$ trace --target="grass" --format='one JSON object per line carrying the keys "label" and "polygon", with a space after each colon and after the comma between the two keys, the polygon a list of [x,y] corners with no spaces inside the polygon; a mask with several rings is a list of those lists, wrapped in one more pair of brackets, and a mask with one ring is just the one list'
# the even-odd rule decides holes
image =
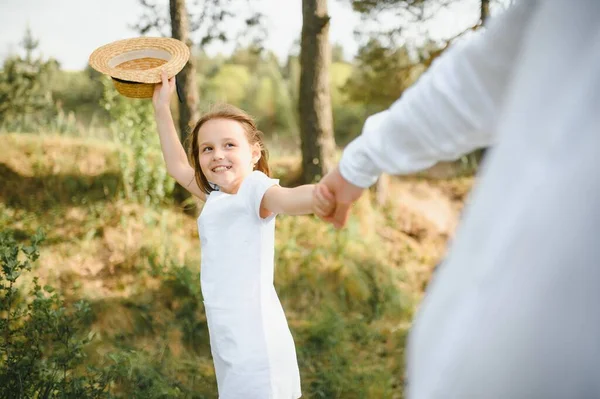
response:
{"label": "grass", "polygon": [[[83,297],[91,303],[93,315],[89,328],[96,335],[88,349],[89,364],[117,363],[123,376],[116,390],[126,397],[177,397],[216,398],[216,389],[198,275],[200,251],[195,218],[169,203],[151,207],[122,199],[117,146],[107,143],[73,137],[5,134],[0,135],[0,179],[0,230],[10,230],[22,241],[41,226],[48,235],[34,274],[44,283],[55,285],[71,303]],[[467,177],[439,180],[421,176],[390,180],[388,202],[376,206],[373,193],[368,193],[355,205],[348,227],[340,232],[311,216],[277,218],[275,283],[297,345],[305,398],[402,398],[405,341],[410,322],[434,266],[443,258],[447,240],[451,237],[466,194],[473,181]],[[298,171],[299,159],[289,154],[273,158],[273,171],[283,182]]]}

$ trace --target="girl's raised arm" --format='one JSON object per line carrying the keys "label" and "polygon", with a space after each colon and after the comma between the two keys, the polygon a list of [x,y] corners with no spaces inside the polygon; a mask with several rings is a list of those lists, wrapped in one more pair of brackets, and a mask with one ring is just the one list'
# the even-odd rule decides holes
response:
{"label": "girl's raised arm", "polygon": [[153,103],[156,123],[163,155],[169,175],[185,188],[191,193],[204,201],[206,200],[206,195],[200,188],[196,182],[194,170],[189,164],[186,154],[177,134],[169,106],[171,96],[175,89],[175,78],[167,79],[166,72],[162,72],[162,83],[156,84],[153,99]]}

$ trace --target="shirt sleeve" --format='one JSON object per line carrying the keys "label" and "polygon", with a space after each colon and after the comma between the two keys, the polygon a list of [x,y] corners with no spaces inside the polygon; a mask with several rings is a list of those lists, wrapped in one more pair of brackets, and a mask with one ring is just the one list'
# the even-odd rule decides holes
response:
{"label": "shirt sleeve", "polygon": [[355,185],[365,188],[375,183],[380,173],[399,174],[411,173],[427,168],[441,160],[453,160],[475,149],[494,144],[496,130],[494,126],[510,83],[514,64],[518,61],[524,31],[528,27],[535,1],[518,2],[497,18],[490,21],[489,27],[452,46],[441,55],[412,87],[406,90],[401,97],[387,110],[373,115],[366,120],[361,135],[350,143],[343,152],[339,167],[343,177]]}
{"label": "shirt sleeve", "polygon": [[279,184],[279,179],[274,179],[269,177],[260,171],[253,171],[246,179],[244,182],[244,195],[250,209],[253,214],[260,218],[260,208],[263,197],[267,190],[271,187]]}

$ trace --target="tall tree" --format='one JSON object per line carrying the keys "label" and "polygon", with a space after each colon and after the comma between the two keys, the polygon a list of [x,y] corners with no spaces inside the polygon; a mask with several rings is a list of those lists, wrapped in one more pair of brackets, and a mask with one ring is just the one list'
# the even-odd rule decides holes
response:
{"label": "tall tree", "polygon": [[302,0],[303,23],[301,36],[299,102],[299,122],[301,139],[302,161],[302,172],[301,181],[307,183],[317,180],[331,169],[334,161],[335,151],[335,142],[333,132],[333,123],[330,93],[329,70],[330,61],[329,28],[330,19],[327,8],[327,0]]}
{"label": "tall tree", "polygon": [[[199,119],[199,113],[198,109],[199,99],[196,80],[196,74],[195,61],[192,55],[188,62],[180,72],[177,78],[181,93],[181,102],[179,105],[179,116],[178,121],[181,141],[185,143],[188,137],[190,125],[195,121]],[[170,8],[170,13],[172,37],[181,41],[189,47],[191,52],[193,44],[189,36],[189,26],[188,15],[185,0],[170,0],[169,4]],[[174,191],[175,199],[180,203],[185,201],[191,195],[182,187],[177,185]]]}

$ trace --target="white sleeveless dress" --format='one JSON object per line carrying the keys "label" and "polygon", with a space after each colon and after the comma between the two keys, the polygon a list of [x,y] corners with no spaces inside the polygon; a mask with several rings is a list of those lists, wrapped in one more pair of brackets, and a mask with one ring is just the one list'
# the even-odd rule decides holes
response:
{"label": "white sleeveless dress", "polygon": [[253,171],[243,182],[237,194],[231,194],[215,191],[209,195],[198,220],[198,228],[202,246],[201,257],[201,285],[210,336],[210,341],[220,399],[296,399],[301,396],[300,379],[294,343],[284,313],[273,284],[274,270],[274,237],[275,215],[263,219],[259,217],[260,204],[267,189],[278,184],[278,180],[269,178],[263,172]]}

